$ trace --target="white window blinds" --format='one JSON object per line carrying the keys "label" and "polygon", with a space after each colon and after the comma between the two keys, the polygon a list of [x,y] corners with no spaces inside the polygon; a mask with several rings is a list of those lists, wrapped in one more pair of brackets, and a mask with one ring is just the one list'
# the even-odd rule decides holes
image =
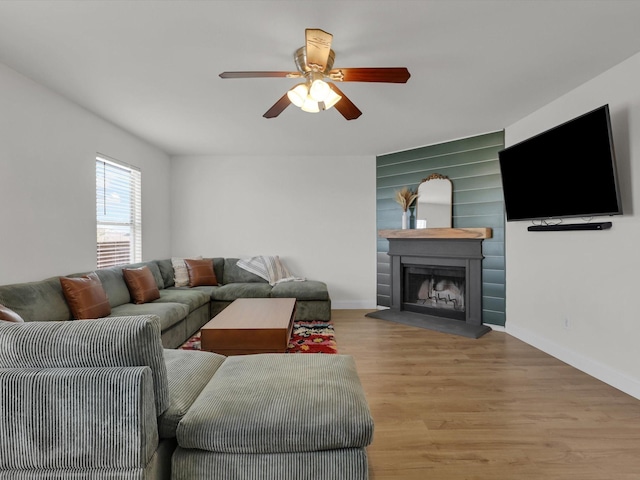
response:
{"label": "white window blinds", "polygon": [[141,251],[141,173],[139,169],[101,156],[96,156],[96,206],[97,234],[97,268],[103,268],[116,265],[139,262],[142,258]]}

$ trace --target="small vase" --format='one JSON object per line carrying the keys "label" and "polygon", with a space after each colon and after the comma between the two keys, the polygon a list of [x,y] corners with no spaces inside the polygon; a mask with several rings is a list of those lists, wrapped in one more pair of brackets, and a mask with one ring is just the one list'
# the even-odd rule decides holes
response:
{"label": "small vase", "polygon": [[413,206],[411,207],[409,207],[410,214],[409,219],[409,223],[408,228],[410,229],[414,229],[416,228],[416,224],[415,207]]}
{"label": "small vase", "polygon": [[402,216],[402,229],[407,229],[408,227],[408,213],[407,211],[403,211]]}

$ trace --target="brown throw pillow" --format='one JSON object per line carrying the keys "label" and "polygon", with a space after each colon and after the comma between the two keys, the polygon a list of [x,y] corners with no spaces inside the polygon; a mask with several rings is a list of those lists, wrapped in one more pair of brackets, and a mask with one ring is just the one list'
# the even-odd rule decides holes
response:
{"label": "brown throw pillow", "polygon": [[216,286],[218,283],[213,267],[213,261],[210,259],[197,260],[189,259],[185,259],[184,261],[187,267],[189,278],[189,287],[202,286]]}
{"label": "brown throw pillow", "polygon": [[0,304],[0,320],[15,323],[23,323],[24,321],[20,315],[15,312],[4,305]]}
{"label": "brown throw pillow", "polygon": [[143,267],[131,269],[123,268],[123,275],[133,301],[136,304],[143,304],[160,298],[160,295],[158,287],[151,271],[147,266],[143,266]]}
{"label": "brown throw pillow", "polygon": [[108,316],[111,312],[111,308],[105,291],[98,276],[93,272],[85,276],[79,277],[60,277],[60,281],[65,298],[75,319],[94,319]]}

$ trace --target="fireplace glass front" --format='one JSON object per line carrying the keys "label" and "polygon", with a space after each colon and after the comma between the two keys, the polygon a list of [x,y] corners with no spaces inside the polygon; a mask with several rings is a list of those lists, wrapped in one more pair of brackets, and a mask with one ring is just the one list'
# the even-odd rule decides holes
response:
{"label": "fireplace glass front", "polygon": [[402,309],[410,311],[465,321],[465,267],[447,266],[404,265],[403,274],[402,296],[403,300]]}

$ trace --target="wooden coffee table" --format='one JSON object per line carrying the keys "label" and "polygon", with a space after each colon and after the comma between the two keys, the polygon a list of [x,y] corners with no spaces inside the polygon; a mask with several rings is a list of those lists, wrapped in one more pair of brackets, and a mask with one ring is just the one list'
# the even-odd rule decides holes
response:
{"label": "wooden coffee table", "polygon": [[201,328],[201,349],[225,355],[237,355],[261,353],[284,353],[288,346],[295,316],[296,298],[238,298]]}

